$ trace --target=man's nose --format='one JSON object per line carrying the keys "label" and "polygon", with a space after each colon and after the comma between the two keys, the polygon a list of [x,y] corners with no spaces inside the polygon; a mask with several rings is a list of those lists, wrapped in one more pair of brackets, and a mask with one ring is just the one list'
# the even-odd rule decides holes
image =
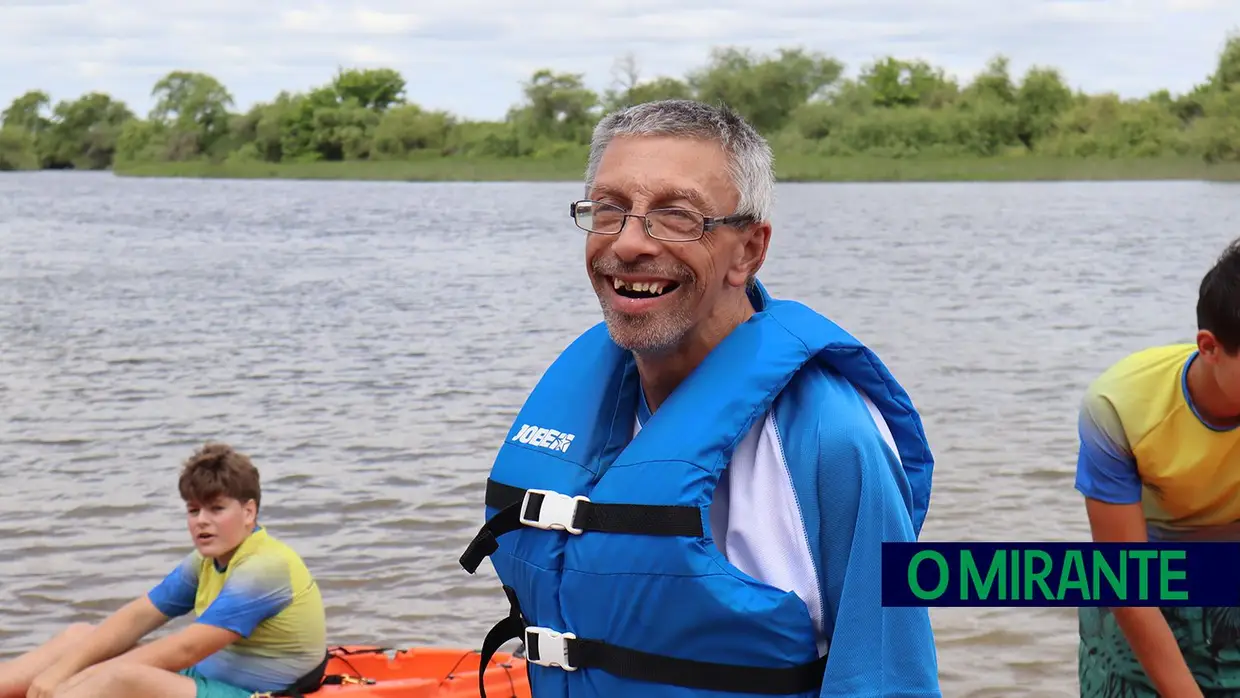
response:
{"label": "man's nose", "polygon": [[628,217],[613,243],[612,251],[619,258],[625,261],[632,261],[644,256],[655,256],[661,251],[660,242],[647,235],[644,220],[636,217]]}

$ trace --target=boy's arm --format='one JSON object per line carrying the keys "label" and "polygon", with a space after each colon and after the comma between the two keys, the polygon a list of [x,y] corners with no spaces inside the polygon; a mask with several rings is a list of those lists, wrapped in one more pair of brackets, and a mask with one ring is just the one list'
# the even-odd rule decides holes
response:
{"label": "boy's arm", "polygon": [[117,661],[136,662],[173,671],[187,668],[239,640],[248,637],[261,622],[283,610],[292,602],[292,590],[287,562],[277,556],[257,555],[238,562],[218,595],[193,624],[182,630],[120,657]]}
{"label": "boy's arm", "polygon": [[123,653],[148,634],[169,621],[146,597],[140,597],[127,604],[104,620],[78,644],[76,650],[65,654],[47,673],[61,681],[85,669]]}
{"label": "boy's arm", "polygon": [[122,654],[131,648],[147,635],[177,616],[182,615],[192,609],[197,588],[197,571],[194,554],[190,554],[146,595],[130,602],[104,620],[73,649],[39,675],[32,686],[32,694],[36,696],[48,695],[57,686],[79,672]]}
{"label": "boy's arm", "polygon": [[113,662],[136,663],[155,667],[174,672],[188,668],[240,639],[241,635],[230,630],[195,622],[179,632],[172,634],[133,650],[112,660]]}
{"label": "boy's arm", "polygon": [[820,696],[827,697],[878,698],[941,698],[935,643],[928,611],[925,607],[882,607],[882,542],[912,542],[916,540],[911,517],[911,494],[901,465],[875,428],[844,425],[836,426],[824,419],[819,428],[819,500],[823,598],[828,621],[834,617],[827,667]]}
{"label": "boy's arm", "polygon": [[[1146,522],[1141,504],[1142,484],[1135,459],[1119,418],[1111,402],[1091,386],[1082,403],[1078,423],[1080,442],[1077,466],[1076,489],[1083,494],[1093,539],[1098,542],[1144,542],[1148,540]],[[1118,607],[1110,609],[1135,655],[1161,695],[1200,697],[1202,693],[1186,663],[1168,623],[1157,607]]]}

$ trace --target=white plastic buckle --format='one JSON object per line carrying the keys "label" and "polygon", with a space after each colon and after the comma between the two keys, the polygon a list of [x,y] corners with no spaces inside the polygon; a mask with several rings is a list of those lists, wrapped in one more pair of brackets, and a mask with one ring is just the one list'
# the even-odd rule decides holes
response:
{"label": "white plastic buckle", "polygon": [[[526,627],[525,632],[527,649],[526,654],[527,661],[545,667],[557,667],[566,671],[576,671],[577,667],[573,666],[568,660],[567,653],[567,640],[576,639],[575,633],[560,633],[545,627]],[[530,659],[528,647],[532,645],[536,646],[538,659]]]}
{"label": "white plastic buckle", "polygon": [[[545,530],[561,530],[579,536],[583,530],[572,525],[580,502],[590,502],[586,496],[570,496],[547,490],[530,489],[526,491],[519,512],[519,522],[525,525]],[[537,519],[529,519],[526,515],[530,501],[530,497],[534,494],[543,495]]]}

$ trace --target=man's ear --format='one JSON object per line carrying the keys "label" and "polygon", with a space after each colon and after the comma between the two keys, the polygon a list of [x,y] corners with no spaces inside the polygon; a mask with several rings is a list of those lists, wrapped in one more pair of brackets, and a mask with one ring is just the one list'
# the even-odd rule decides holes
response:
{"label": "man's ear", "polygon": [[747,226],[738,232],[740,240],[726,275],[727,284],[737,287],[745,287],[751,278],[755,277],[765,260],[772,232],[772,225],[765,220]]}

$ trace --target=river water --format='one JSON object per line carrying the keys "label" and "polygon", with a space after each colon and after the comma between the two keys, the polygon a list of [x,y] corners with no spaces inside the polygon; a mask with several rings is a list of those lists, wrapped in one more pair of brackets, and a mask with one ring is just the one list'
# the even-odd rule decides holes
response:
{"label": "river water", "polygon": [[[0,656],[11,656],[70,621],[96,621],[164,575],[189,548],[175,482],[179,462],[205,439],[227,440],[254,457],[264,476],[263,522],[302,552],[323,585],[333,642],[478,646],[487,629],[507,611],[487,563],[471,578],[456,562],[479,522],[483,481],[497,446],[529,389],[562,346],[600,317],[581,262],[584,241],[566,215],[577,184],[526,184],[140,180],[95,173],[37,173],[0,176]],[[1197,282],[1215,256],[1240,228],[1240,189],[1225,184],[1133,183],[781,185],[772,246],[761,278],[774,294],[808,302],[872,345],[907,387],[922,411],[938,462],[924,540],[1082,540],[1089,534],[1080,498],[1073,490],[1076,405],[1087,382],[1116,358],[1152,343],[1192,340]],[[945,696],[1070,696],[1076,691],[1074,610],[1051,609],[933,609]]]}

